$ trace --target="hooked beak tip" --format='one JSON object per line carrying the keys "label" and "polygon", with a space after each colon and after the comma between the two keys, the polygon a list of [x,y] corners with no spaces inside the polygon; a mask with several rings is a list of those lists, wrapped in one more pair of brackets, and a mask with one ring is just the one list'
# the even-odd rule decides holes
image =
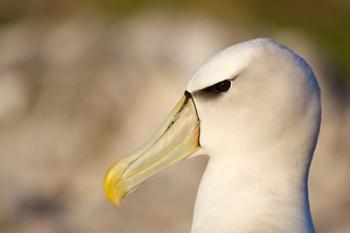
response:
{"label": "hooked beak tip", "polygon": [[122,172],[122,170],[119,165],[119,163],[117,163],[109,169],[104,179],[104,191],[105,195],[110,202],[114,205],[118,207],[120,207],[121,200],[125,197],[126,193],[122,180],[120,180]]}

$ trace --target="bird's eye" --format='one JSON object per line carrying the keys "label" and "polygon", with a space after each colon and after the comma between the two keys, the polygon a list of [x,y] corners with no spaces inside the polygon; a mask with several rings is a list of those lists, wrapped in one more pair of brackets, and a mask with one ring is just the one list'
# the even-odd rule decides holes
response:
{"label": "bird's eye", "polygon": [[201,90],[205,93],[211,95],[216,95],[225,92],[229,90],[231,86],[231,80],[226,80],[222,81],[206,88]]}
{"label": "bird's eye", "polygon": [[218,92],[225,92],[229,90],[231,86],[231,81],[229,80],[225,80],[223,81],[218,83],[214,85],[215,90]]}

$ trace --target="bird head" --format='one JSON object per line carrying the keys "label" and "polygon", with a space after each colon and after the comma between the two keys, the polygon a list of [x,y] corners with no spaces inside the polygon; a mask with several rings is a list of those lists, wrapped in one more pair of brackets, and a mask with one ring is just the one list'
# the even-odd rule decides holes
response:
{"label": "bird head", "polygon": [[[107,172],[104,182],[104,188],[107,198],[114,204],[118,206],[122,198],[134,191],[144,181],[171,165],[192,155],[205,154],[214,159],[223,158],[232,160],[239,164],[248,159],[241,156],[243,150],[247,154],[251,151],[267,150],[266,148],[277,150],[282,146],[288,146],[296,150],[313,150],[317,141],[305,145],[306,140],[318,134],[320,119],[320,91],[316,80],[310,67],[303,59],[288,48],[270,39],[256,39],[232,46],[216,54],[203,65],[193,76],[188,83],[185,93],[158,131],[152,138],[136,151],[125,158],[115,163]],[[283,156],[287,158],[280,159],[282,166],[291,162],[291,156]],[[304,162],[306,168],[311,158],[296,158]],[[259,161],[269,160],[274,158],[260,158]],[[306,153],[294,153],[303,155]]]}

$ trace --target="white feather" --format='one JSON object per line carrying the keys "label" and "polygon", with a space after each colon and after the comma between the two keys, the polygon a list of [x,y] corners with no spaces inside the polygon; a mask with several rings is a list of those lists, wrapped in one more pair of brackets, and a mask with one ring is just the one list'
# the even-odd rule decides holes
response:
{"label": "white feather", "polygon": [[[309,205],[307,186],[308,173],[319,131],[321,111],[320,92],[316,79],[311,69],[303,59],[286,47],[270,39],[257,39],[233,46],[220,52],[203,65],[190,81],[186,90],[192,93],[201,123],[200,141],[202,148],[198,154],[205,154],[210,157],[207,168],[201,182],[196,202],[192,229],[192,233],[272,233],[276,232],[309,233],[314,232]],[[231,89],[215,97],[209,97],[199,91],[218,82],[233,78]]]}

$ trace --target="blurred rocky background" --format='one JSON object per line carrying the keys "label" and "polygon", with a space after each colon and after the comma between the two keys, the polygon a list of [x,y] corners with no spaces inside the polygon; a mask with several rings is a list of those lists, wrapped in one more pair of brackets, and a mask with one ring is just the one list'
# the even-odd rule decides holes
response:
{"label": "blurred rocky background", "polygon": [[177,164],[151,180],[123,202],[118,210],[108,203],[102,191],[102,182],[105,171],[113,162],[136,148],[155,132],[166,115],[181,96],[190,76],[206,59],[219,50],[240,41],[258,37],[271,37],[286,44],[308,60],[320,80],[323,102],[323,120],[319,142],[311,170],[310,195],[315,224],[319,233],[350,233],[350,227],[350,57],[350,2],[346,0],[330,1],[252,1],[146,1],[82,1],[0,0],[0,233],[84,233],[89,232],[148,233],[184,233],[190,231],[193,205],[198,184],[206,163],[206,158],[196,158]]}

